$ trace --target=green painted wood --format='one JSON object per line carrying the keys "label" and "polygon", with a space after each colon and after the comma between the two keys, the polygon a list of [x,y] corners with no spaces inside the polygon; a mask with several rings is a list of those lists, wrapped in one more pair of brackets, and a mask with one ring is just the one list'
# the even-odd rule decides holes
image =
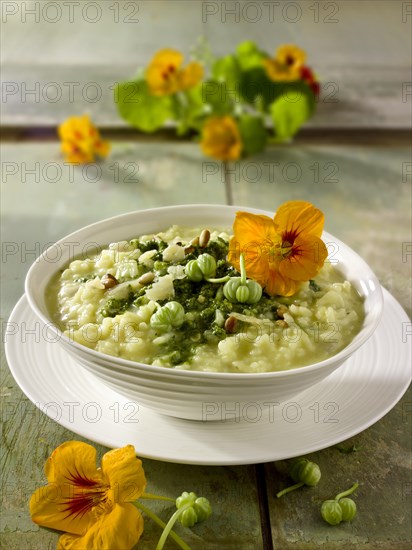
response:
{"label": "green painted wood", "polygon": [[[17,127],[38,126],[56,126],[68,117],[88,112],[98,127],[111,128],[128,128],[127,124],[118,114],[113,90],[116,83],[131,79],[135,73],[136,66],[123,65],[86,67],[74,65],[53,66],[47,65],[6,64],[3,69],[3,90],[2,125]],[[409,69],[408,65],[379,67],[371,66],[326,65],[318,68],[322,81],[322,88],[315,115],[304,126],[309,129],[392,128],[404,129],[409,128],[410,108],[410,91],[408,87]],[[145,61],[150,60],[150,53]]]}
{"label": "green painted wood", "polygon": [[113,104],[112,88],[115,82],[132,78],[138,68],[144,67],[157,50],[164,47],[176,48],[188,55],[201,36],[207,39],[214,55],[220,56],[230,52],[244,39],[254,40],[270,53],[281,43],[296,43],[308,52],[308,63],[316,70],[322,84],[322,92],[317,115],[307,124],[310,128],[408,128],[410,117],[410,52],[412,47],[410,29],[411,14],[409,4],[400,0],[314,2],[307,0],[300,2],[266,2],[232,1],[188,2],[184,0],[123,2],[104,0],[76,5],[69,3],[56,8],[56,3],[44,0],[30,3],[11,1],[3,2],[2,78],[3,82],[2,117],[4,125],[56,125],[70,115],[89,111],[99,126],[124,126]]}
{"label": "green painted wood", "polygon": [[[322,477],[319,485],[313,488],[305,487],[276,500],[275,493],[289,484],[286,462],[271,463],[266,466],[273,540],[275,548],[307,550],[314,550],[318,548],[335,550],[343,548],[368,550],[377,549],[388,549],[405,550],[410,547],[411,540],[412,518],[410,513],[412,488],[410,480],[411,470],[411,405],[412,393],[411,388],[394,409],[375,425],[358,435],[342,443],[344,450],[354,446],[359,450],[347,454],[340,451],[340,445],[307,456],[321,467]],[[322,502],[351,487],[356,480],[360,485],[353,497],[357,505],[357,514],[352,522],[333,526],[326,524],[319,514]]]}

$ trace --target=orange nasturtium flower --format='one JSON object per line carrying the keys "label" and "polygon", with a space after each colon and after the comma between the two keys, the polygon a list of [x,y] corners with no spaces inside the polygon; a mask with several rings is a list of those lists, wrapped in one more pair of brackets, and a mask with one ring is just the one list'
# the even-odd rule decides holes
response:
{"label": "orange nasturtium flower", "polygon": [[203,77],[204,72],[202,66],[197,62],[189,62],[185,67],[181,67],[184,58],[180,52],[172,49],[163,49],[157,52],[147,67],[145,76],[151,94],[157,96],[167,96],[193,87],[200,82]]}
{"label": "orange nasturtium flower", "polygon": [[102,139],[99,132],[91,121],[88,115],[70,117],[58,127],[58,133],[61,140],[61,149],[67,161],[74,164],[94,162],[96,157],[106,157],[110,151],[110,144]]}
{"label": "orange nasturtium flower", "polygon": [[276,213],[273,220],[266,215],[257,215],[245,212],[237,212],[234,224],[234,235],[230,242],[228,260],[239,272],[240,268],[240,253],[244,256],[247,276],[257,281],[269,295],[290,296],[297,292],[302,282],[307,281],[317,275],[327,257],[327,250],[324,242],[320,239],[324,223],[324,214],[308,202],[300,201],[290,201],[282,205]]}
{"label": "orange nasturtium flower", "polygon": [[134,447],[130,445],[107,452],[103,457],[101,468],[96,469],[96,451],[94,447],[83,442],[69,441],[55,449],[45,464],[45,471],[48,481],[47,485],[36,490],[30,501],[30,512],[33,521],[39,525],[66,532],[59,539],[58,550],[110,549],[115,550],[127,550],[132,548],[138,541],[143,531],[143,519],[139,511],[131,502],[140,497],[144,492],[146,481],[141,461],[136,457]]}
{"label": "orange nasturtium flower", "polygon": [[304,65],[306,58],[306,52],[295,45],[282,45],[277,49],[275,58],[269,58],[265,60],[264,64],[267,75],[272,81],[295,81],[301,79],[301,70]]}
{"label": "orange nasturtium flower", "polygon": [[240,158],[243,146],[239,129],[235,120],[230,116],[223,116],[221,117],[211,117],[205,122],[202,131],[201,149],[205,155],[224,161],[234,161]]}

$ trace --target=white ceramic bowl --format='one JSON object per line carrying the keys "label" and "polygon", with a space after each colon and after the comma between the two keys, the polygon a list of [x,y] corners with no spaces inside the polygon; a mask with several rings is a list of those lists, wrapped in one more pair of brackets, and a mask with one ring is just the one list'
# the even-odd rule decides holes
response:
{"label": "white ceramic bowl", "polygon": [[358,255],[342,242],[325,232],[322,238],[328,245],[337,267],[364,298],[365,318],[362,328],[349,345],[329,359],[293,370],[268,373],[246,374],[195,372],[151,366],[103,354],[83,346],[69,339],[56,327],[46,306],[45,291],[52,276],[74,258],[96,247],[146,234],[160,231],[176,223],[189,226],[232,226],[236,211],[241,210],[273,216],[273,212],[268,212],[243,207],[212,205],[185,205],[151,209],[129,213],[98,222],[73,233],[51,246],[34,262],[27,275],[25,289],[30,306],[41,320],[55,332],[56,345],[62,346],[77,362],[105,384],[124,396],[161,414],[193,420],[225,420],[244,416],[249,407],[271,407],[296,397],[301,392],[322,380],[343,364],[373,333],[379,322],[383,305],[382,291],[378,280],[370,268]]}

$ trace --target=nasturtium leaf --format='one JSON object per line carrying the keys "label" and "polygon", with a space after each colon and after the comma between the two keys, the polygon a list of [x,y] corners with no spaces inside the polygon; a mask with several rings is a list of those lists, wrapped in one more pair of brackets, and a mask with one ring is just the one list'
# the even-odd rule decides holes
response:
{"label": "nasturtium leaf", "polygon": [[283,85],[272,81],[268,78],[263,67],[256,67],[242,72],[240,84],[240,92],[241,96],[245,101],[255,105],[256,106],[259,102],[265,110],[282,94],[283,89]]}
{"label": "nasturtium leaf", "polygon": [[203,83],[199,83],[199,84],[185,91],[185,94],[189,111],[191,115],[196,116],[200,114],[204,111],[204,88]]}
{"label": "nasturtium leaf", "polygon": [[220,115],[233,114],[237,98],[236,91],[228,89],[225,82],[219,82],[215,80],[208,80],[203,83],[203,88],[202,99],[208,110],[211,115],[219,116]]}
{"label": "nasturtium leaf", "polygon": [[231,55],[227,55],[217,60],[214,64],[212,70],[212,75],[214,80],[220,82],[224,82],[226,85],[228,93],[233,95],[233,94],[238,92],[239,84],[241,75],[241,71],[239,63],[235,56]]}
{"label": "nasturtium leaf", "polygon": [[243,145],[243,152],[246,156],[255,154],[260,152],[265,148],[267,140],[267,133],[262,118],[246,114],[240,118],[238,123]]}
{"label": "nasturtium leaf", "polygon": [[132,126],[146,132],[153,132],[162,127],[167,120],[175,118],[174,105],[171,96],[164,96],[160,97],[151,95],[144,80],[137,80],[119,83],[115,91],[115,100],[120,115]]}
{"label": "nasturtium leaf", "polygon": [[289,87],[285,86],[284,91],[269,107],[270,112],[274,125],[275,135],[278,140],[286,140],[294,136],[307,119],[309,119],[314,109],[314,100],[313,95],[309,89],[307,93],[297,87]]}
{"label": "nasturtium leaf", "polygon": [[237,59],[242,70],[246,70],[254,68],[261,67],[264,59],[268,57],[267,54],[258,49],[257,45],[252,41],[246,41],[239,44],[236,49],[236,53]]}
{"label": "nasturtium leaf", "polygon": [[204,90],[203,83],[199,83],[198,85],[185,91],[183,98],[174,97],[175,111],[179,122],[177,128],[178,135],[182,135],[191,130],[195,130],[200,131],[205,118],[210,111],[205,104],[203,100]]}

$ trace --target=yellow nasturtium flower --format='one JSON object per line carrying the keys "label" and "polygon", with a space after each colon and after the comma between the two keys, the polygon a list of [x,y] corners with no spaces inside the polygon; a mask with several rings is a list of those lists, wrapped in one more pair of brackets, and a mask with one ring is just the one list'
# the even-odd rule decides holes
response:
{"label": "yellow nasturtium flower", "polygon": [[306,54],[304,50],[294,45],[282,45],[277,49],[275,57],[266,59],[264,63],[267,75],[272,81],[293,81],[301,79],[301,72],[306,60]]}
{"label": "yellow nasturtium flower", "polygon": [[106,157],[110,151],[110,144],[102,139],[99,132],[91,121],[88,115],[70,117],[58,127],[58,133],[61,140],[61,149],[68,163],[79,164],[94,162],[97,157]]}
{"label": "yellow nasturtium flower", "polygon": [[131,502],[139,498],[144,492],[146,481],[141,461],[136,457],[134,447],[130,445],[107,452],[102,459],[101,468],[96,468],[96,451],[94,447],[83,442],[69,441],[56,448],[46,462],[45,468],[48,484],[36,490],[30,501],[30,512],[33,521],[39,525],[66,532],[59,539],[58,550],[106,549],[115,550],[129,550],[137,543],[143,531],[143,519],[139,511]]}
{"label": "yellow nasturtium flower", "polygon": [[300,201],[291,201],[281,205],[273,219],[264,215],[257,215],[245,212],[237,212],[233,228],[234,234],[230,242],[228,260],[239,272],[240,268],[240,254],[243,254],[248,277],[257,281],[269,295],[291,296],[297,292],[302,282],[310,280],[318,274],[327,256],[327,249],[321,238],[324,222],[324,214],[308,202]]}
{"label": "yellow nasturtium flower", "polygon": [[184,67],[182,67],[184,56],[178,51],[171,49],[163,49],[157,52],[147,67],[145,76],[151,94],[157,96],[167,96],[193,87],[200,82],[203,77],[204,72],[202,66],[197,62],[190,62]]}
{"label": "yellow nasturtium flower", "polygon": [[207,120],[204,125],[202,131],[201,148],[204,154],[219,160],[226,161],[234,161],[240,158],[243,146],[239,129],[235,120],[230,116],[223,116],[221,117],[212,117]]}

